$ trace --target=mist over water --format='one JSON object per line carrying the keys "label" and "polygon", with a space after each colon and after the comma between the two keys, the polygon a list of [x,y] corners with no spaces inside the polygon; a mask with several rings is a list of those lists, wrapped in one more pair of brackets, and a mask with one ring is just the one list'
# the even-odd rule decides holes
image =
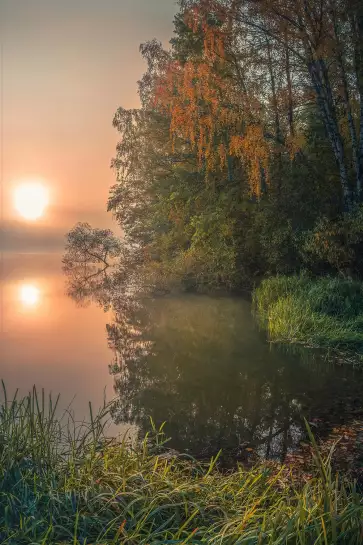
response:
{"label": "mist over water", "polygon": [[168,447],[206,459],[222,449],[225,463],[248,459],[250,454],[281,459],[298,445],[305,432],[301,416],[321,423],[319,433],[327,433],[337,424],[348,423],[363,409],[361,400],[362,374],[348,366],[337,366],[327,362],[324,355],[309,350],[269,345],[263,332],[259,330],[252,315],[249,302],[240,298],[187,295],[137,299],[118,290],[105,290],[103,277],[89,285],[94,290],[72,292],[63,273],[60,253],[18,254],[13,252],[3,254],[1,350],[0,355],[0,374],[11,394],[18,388],[25,395],[34,385],[54,394],[61,394],[61,409],[70,403],[78,421],[88,417],[88,401],[96,408],[114,399],[111,413],[115,423],[110,430],[111,435],[122,434],[127,428],[137,429],[140,438],[151,429],[150,417],[157,427],[166,421],[165,432],[171,438]]}

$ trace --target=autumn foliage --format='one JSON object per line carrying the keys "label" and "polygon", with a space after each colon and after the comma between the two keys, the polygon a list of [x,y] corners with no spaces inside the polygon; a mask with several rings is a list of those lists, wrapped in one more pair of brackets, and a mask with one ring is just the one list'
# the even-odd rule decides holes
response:
{"label": "autumn foliage", "polygon": [[[175,30],[170,49],[165,49],[154,39],[139,48],[147,64],[147,71],[139,83],[141,108],[132,110],[119,109],[113,122],[121,137],[113,164],[118,178],[110,193],[109,208],[120,223],[130,244],[142,248],[141,254],[152,278],[162,278],[163,286],[172,277],[176,284],[184,283],[191,287],[222,285],[229,288],[253,284],[255,278],[270,273],[290,273],[308,267],[315,271],[362,274],[359,258],[360,236],[334,238],[329,255],[313,236],[325,224],[330,231],[358,223],[362,196],[363,170],[363,16],[361,2],[342,0],[179,0],[180,9],[175,18]],[[351,256],[349,263],[330,258],[331,252],[337,256]],[[321,233],[321,240],[330,239],[328,233]]]}
{"label": "autumn foliage", "polygon": [[[261,109],[258,99],[241,94],[231,84],[230,77],[225,77],[228,70],[228,44],[231,32],[231,16],[227,9],[218,9],[218,2],[201,2],[194,5],[184,15],[186,25],[195,33],[201,33],[203,40],[203,48],[199,57],[183,63],[176,60],[171,60],[165,71],[155,82],[154,106],[170,117],[170,135],[174,146],[176,138],[183,139],[197,154],[199,166],[204,166],[207,172],[226,168],[228,157],[239,159],[249,170],[250,189],[253,194],[260,195],[260,184],[261,168],[267,173],[271,148],[265,138],[262,124],[258,120],[258,113]],[[208,22],[208,14],[212,8],[214,13],[213,23]]]}

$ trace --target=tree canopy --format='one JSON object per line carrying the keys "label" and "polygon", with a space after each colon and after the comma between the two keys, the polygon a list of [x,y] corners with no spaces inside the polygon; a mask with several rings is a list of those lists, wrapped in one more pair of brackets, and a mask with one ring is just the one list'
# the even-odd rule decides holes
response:
{"label": "tree canopy", "polygon": [[[360,253],[362,237],[363,129],[363,9],[360,1],[343,0],[179,0],[180,9],[175,18],[174,34],[168,51],[155,39],[139,48],[147,64],[147,70],[139,83],[140,108],[129,110],[119,108],[113,121],[121,137],[112,164],[116,174],[116,182],[110,192],[108,207],[122,226],[126,244],[137,252],[139,265],[147,281],[158,287],[182,286],[187,289],[241,289],[251,286],[258,277],[273,273],[291,273],[307,267],[316,272],[332,271],[361,277]],[[345,236],[353,224],[355,235]]]}

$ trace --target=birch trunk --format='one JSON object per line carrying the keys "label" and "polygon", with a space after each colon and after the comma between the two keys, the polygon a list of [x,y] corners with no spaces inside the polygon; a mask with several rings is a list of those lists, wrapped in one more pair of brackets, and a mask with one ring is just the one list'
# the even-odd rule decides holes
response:
{"label": "birch trunk", "polygon": [[314,60],[309,63],[309,71],[316,93],[319,107],[324,123],[332,148],[339,170],[340,180],[342,192],[343,212],[350,212],[352,205],[352,201],[348,175],[345,159],[345,153],[343,141],[339,128],[337,119],[330,85],[326,71],[324,60],[318,60]]}

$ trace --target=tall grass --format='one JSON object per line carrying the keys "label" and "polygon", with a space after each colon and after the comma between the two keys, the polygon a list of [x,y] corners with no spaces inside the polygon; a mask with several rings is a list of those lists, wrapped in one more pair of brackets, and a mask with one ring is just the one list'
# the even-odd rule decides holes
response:
{"label": "tall grass", "polygon": [[87,424],[77,425],[66,413],[61,419],[57,417],[57,404],[34,391],[22,399],[8,398],[4,386],[1,403],[0,422],[0,544],[70,544],[74,545],[109,544],[151,545],[164,544],[310,544],[362,544],[362,501],[354,483],[332,475],[329,459],[324,461],[316,448],[316,472],[307,485],[297,484],[286,476],[286,470],[262,465],[250,470],[239,467],[227,474],[219,472],[215,458],[206,467],[187,456],[168,455],[163,449],[165,437],[162,430],[154,430],[154,437],[146,437],[143,443],[134,447],[125,440],[115,443],[104,438],[104,418],[107,412],[106,406]]}
{"label": "tall grass", "polygon": [[288,277],[280,276],[264,280],[254,294],[254,305],[260,318],[267,327],[271,340],[283,342],[300,342],[316,346],[352,350],[363,353],[363,286],[360,282],[356,282],[332,278],[311,279],[305,275]]}

